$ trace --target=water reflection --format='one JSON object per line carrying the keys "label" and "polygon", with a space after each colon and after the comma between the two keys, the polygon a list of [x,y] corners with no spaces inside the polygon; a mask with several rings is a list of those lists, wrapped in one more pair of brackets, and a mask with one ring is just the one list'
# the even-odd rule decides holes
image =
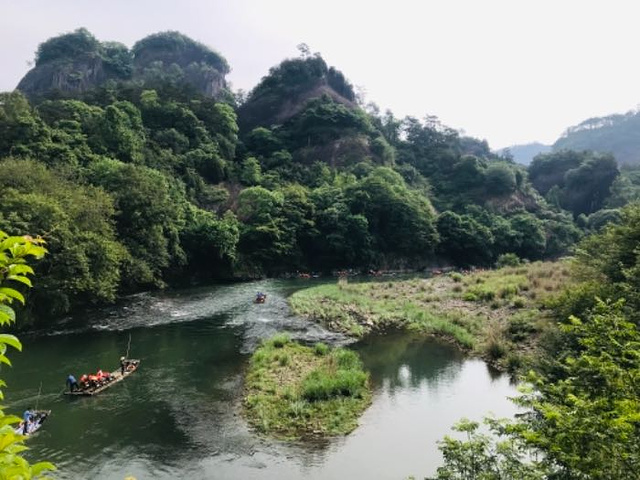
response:
{"label": "water reflection", "polygon": [[[31,442],[30,458],[47,458],[60,466],[59,478],[119,479],[131,474],[141,479],[297,479],[390,478],[422,477],[433,472],[440,460],[435,444],[461,416],[479,418],[491,409],[500,415],[512,414],[513,408],[505,397],[515,392],[505,377],[491,378],[483,361],[465,359],[454,347],[403,333],[371,338],[355,345],[371,375],[375,395],[357,430],[347,437],[292,445],[255,436],[241,416],[242,380],[248,354],[258,341],[282,329],[307,342],[347,343],[348,339],[290,315],[285,298],[297,288],[308,286],[309,282],[264,282],[136,296],[118,306],[92,315],[87,327],[70,320],[53,336],[30,335],[25,338],[25,353],[15,356],[14,369],[2,371],[9,382],[8,408],[17,413],[38,401],[40,407],[53,409],[51,420]],[[131,355],[143,359],[139,372],[95,398],[65,398],[60,394],[67,374],[114,367],[120,354],[125,351],[131,335]],[[257,289],[268,292],[269,300],[264,306],[251,303]],[[43,381],[42,395],[38,398],[38,382]]]}
{"label": "water reflection", "polygon": [[397,332],[383,336],[373,337],[355,346],[371,374],[374,387],[383,386],[391,396],[398,388],[404,392],[407,388],[417,390],[435,383],[447,382],[458,373],[464,361],[463,355],[455,348],[449,345],[426,338],[410,334]]}

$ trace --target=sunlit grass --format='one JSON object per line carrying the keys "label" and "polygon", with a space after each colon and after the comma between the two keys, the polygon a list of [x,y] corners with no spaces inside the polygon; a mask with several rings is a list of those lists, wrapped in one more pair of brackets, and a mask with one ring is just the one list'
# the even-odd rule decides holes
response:
{"label": "sunlit grass", "polygon": [[[542,311],[544,302],[571,282],[570,272],[566,262],[537,262],[494,270],[484,270],[463,274],[458,272],[434,278],[385,282],[349,283],[344,280],[335,285],[325,285],[297,292],[289,300],[294,313],[320,321],[330,329],[358,337],[390,327],[407,329],[450,339],[460,346],[483,356],[499,366],[519,365],[524,362],[514,355],[531,355],[535,347],[535,341],[546,320]],[[516,319],[517,325],[511,329],[510,321]]]}
{"label": "sunlit grass", "polygon": [[307,347],[291,341],[287,336],[277,336],[265,342],[252,356],[246,380],[245,411],[250,424],[258,431],[285,439],[291,439],[313,436],[346,434],[355,428],[359,417],[369,404],[371,397],[368,374],[363,371],[361,361],[355,352],[340,348],[331,350],[327,345],[319,343],[312,347]]}

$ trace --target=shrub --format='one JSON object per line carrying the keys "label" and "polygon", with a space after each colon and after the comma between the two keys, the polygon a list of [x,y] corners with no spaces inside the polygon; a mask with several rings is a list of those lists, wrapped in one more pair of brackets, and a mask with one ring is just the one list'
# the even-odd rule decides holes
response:
{"label": "shrub", "polygon": [[478,301],[478,296],[472,292],[467,291],[463,296],[463,300],[473,302]]}
{"label": "shrub", "polygon": [[450,276],[453,281],[457,283],[462,281],[463,277],[463,275],[457,272],[453,272],[455,273],[451,273]]}
{"label": "shrub", "polygon": [[496,295],[495,291],[490,287],[482,285],[476,285],[478,286],[471,287],[468,291],[468,293],[471,293],[477,296],[478,299],[485,301],[490,301],[494,299]]}
{"label": "shrub", "polygon": [[518,287],[515,285],[508,285],[501,287],[498,292],[499,297],[504,299],[509,298],[517,294],[518,292]]}
{"label": "shrub", "polygon": [[515,267],[521,264],[521,260],[516,254],[512,253],[506,253],[499,256],[496,262],[496,268],[511,267]]}
{"label": "shrub", "polygon": [[314,349],[314,353],[318,356],[322,356],[326,355],[329,351],[329,347],[325,344],[320,342],[315,344]]}
{"label": "shrub", "polygon": [[526,302],[524,298],[519,296],[518,296],[513,299],[513,307],[516,308],[522,308],[525,306]]}
{"label": "shrub", "polygon": [[521,356],[515,353],[508,353],[506,360],[507,370],[510,372],[515,372],[519,370],[523,365],[523,360]]}
{"label": "shrub", "polygon": [[520,314],[512,316],[507,331],[510,338],[515,342],[519,342],[526,339],[538,330],[535,324],[535,321],[532,315],[528,314]]}
{"label": "shrub", "polygon": [[485,352],[491,360],[497,360],[503,357],[507,353],[507,348],[504,342],[496,338],[491,338],[488,342],[485,348]]}

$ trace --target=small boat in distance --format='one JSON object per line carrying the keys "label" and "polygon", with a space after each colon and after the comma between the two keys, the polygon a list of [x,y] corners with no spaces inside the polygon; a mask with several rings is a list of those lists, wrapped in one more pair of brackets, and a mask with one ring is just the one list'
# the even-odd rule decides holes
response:
{"label": "small boat in distance", "polygon": [[65,391],[63,395],[80,396],[92,396],[103,391],[127,377],[137,370],[140,360],[136,359],[123,359],[121,362],[121,366],[105,377],[96,382],[88,383],[82,383],[80,388],[74,389],[70,391]]}
{"label": "small boat in distance", "polygon": [[25,432],[25,420],[21,421],[19,425],[14,428],[14,433],[28,436],[33,434],[37,432],[42,426],[45,421],[51,413],[51,410],[33,410],[29,412],[31,417],[27,423],[27,427]]}
{"label": "small boat in distance", "polygon": [[267,295],[266,294],[262,292],[258,292],[254,300],[254,303],[260,304],[265,303]]}

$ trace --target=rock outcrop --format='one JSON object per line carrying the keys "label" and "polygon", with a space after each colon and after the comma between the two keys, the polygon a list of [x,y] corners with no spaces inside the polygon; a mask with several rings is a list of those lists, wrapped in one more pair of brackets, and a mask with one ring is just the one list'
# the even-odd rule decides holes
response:
{"label": "rock outcrop", "polygon": [[223,57],[209,48],[177,32],[164,32],[148,36],[136,43],[131,50],[121,44],[110,42],[100,42],[85,29],[79,29],[74,32],[55,37],[41,44],[36,55],[36,64],[18,84],[17,89],[32,99],[57,93],[73,96],[103,85],[109,81],[156,85],[160,82],[188,86],[204,96],[218,98],[228,89],[225,76],[229,71],[229,66]]}

